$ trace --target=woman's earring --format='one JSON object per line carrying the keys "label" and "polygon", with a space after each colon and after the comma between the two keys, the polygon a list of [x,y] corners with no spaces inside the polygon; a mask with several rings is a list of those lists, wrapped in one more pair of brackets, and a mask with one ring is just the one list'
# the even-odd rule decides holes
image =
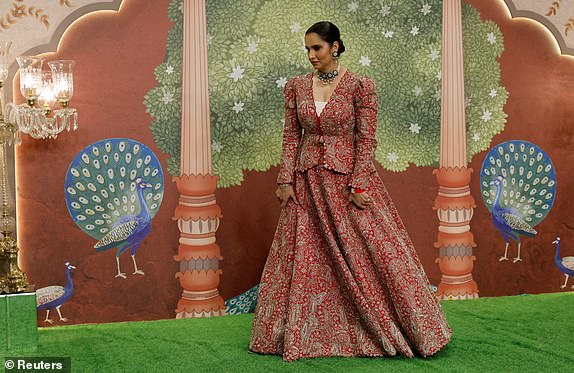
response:
{"label": "woman's earring", "polygon": [[337,59],[339,56],[339,54],[336,50],[335,53],[334,51],[332,55],[333,57],[333,58]]}

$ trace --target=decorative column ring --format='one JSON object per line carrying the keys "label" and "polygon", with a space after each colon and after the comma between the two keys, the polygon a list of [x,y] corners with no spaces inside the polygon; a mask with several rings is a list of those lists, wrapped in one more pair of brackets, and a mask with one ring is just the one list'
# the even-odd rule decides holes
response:
{"label": "decorative column ring", "polygon": [[437,211],[439,224],[437,241],[434,246],[439,250],[439,257],[435,261],[439,266],[442,275],[437,294],[441,300],[478,298],[478,287],[472,276],[473,267],[476,258],[473,254],[473,248],[476,247],[470,225],[473,214],[473,210],[476,206],[474,198],[470,194],[469,184],[473,170],[469,168],[453,168],[449,167],[433,171],[439,184],[439,191],[433,209]]}
{"label": "decorative column ring", "polygon": [[225,314],[225,304],[217,289],[222,271],[219,267],[219,261],[223,259],[220,253],[220,249],[216,242],[215,234],[222,216],[221,210],[217,204],[214,193],[219,176],[205,175],[183,175],[174,179],[180,193],[179,204],[176,209],[174,219],[178,221],[180,233],[178,254],[173,258],[180,263],[180,269],[176,276],[184,290],[176,308],[177,318],[220,316]]}

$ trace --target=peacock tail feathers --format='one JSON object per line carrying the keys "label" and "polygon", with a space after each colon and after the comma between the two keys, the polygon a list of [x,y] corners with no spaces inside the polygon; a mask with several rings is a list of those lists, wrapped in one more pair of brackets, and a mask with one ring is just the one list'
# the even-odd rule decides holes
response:
{"label": "peacock tail feathers", "polygon": [[97,240],[101,240],[116,227],[126,222],[126,216],[135,216],[142,210],[137,195],[136,177],[140,177],[153,186],[144,192],[145,201],[149,209],[151,219],[155,216],[162,202],[164,189],[164,177],[160,162],[153,152],[145,145],[134,140],[126,138],[112,138],[102,140],[88,146],[79,152],[70,164],[65,181],[65,193],[68,210],[78,227]]}
{"label": "peacock tail feathers", "polygon": [[65,290],[63,286],[53,285],[55,286],[50,286],[42,288],[36,290],[36,299],[37,307],[41,305],[46,304],[61,297],[65,294]]}
{"label": "peacock tail feathers", "polygon": [[257,285],[246,291],[246,292],[225,301],[226,308],[226,312],[228,315],[232,315],[250,313],[254,312],[257,303],[259,291],[260,284]]}
{"label": "peacock tail feathers", "polygon": [[94,248],[98,248],[103,247],[111,243],[119,242],[124,240],[128,238],[134,231],[138,224],[138,222],[134,220],[127,221],[129,222],[121,224],[114,228],[109,232],[99,241],[94,245]]}
{"label": "peacock tail feathers", "polygon": [[569,269],[574,270],[574,257],[570,256],[568,257],[566,257],[562,258],[561,262],[565,267]]}
{"label": "peacock tail feathers", "polygon": [[480,181],[481,185],[481,194],[488,209],[491,213],[496,195],[496,186],[490,183],[498,177],[502,177],[502,189],[500,199],[500,207],[505,208],[512,208],[522,215],[524,221],[531,227],[536,226],[547,216],[553,205],[556,192],[556,173],[552,162],[548,155],[538,146],[527,141],[511,140],[494,146],[486,156],[482,164]]}
{"label": "peacock tail feathers", "polygon": [[502,215],[504,219],[511,228],[515,231],[521,231],[525,232],[529,234],[536,235],[537,231],[532,228],[529,224],[519,217],[513,214],[505,213],[506,214],[502,214]]}

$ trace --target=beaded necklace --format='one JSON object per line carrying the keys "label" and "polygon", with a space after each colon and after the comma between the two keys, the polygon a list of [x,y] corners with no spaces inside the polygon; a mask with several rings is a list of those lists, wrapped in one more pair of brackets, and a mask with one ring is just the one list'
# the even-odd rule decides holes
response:
{"label": "beaded necklace", "polygon": [[325,85],[333,83],[336,78],[339,74],[339,64],[337,61],[337,68],[334,70],[330,72],[322,72],[318,70],[316,70],[316,74],[320,81]]}

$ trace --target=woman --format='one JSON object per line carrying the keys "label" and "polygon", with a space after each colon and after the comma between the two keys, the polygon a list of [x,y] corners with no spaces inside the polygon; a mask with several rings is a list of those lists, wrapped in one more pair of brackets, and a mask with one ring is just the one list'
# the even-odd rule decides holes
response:
{"label": "woman", "polygon": [[449,341],[451,332],[439,303],[432,291],[425,273],[403,224],[373,164],[378,105],[375,84],[371,79],[354,74],[339,64],[338,57],[345,49],[337,27],[329,22],[318,22],[306,31],[305,44],[309,60],[315,69],[313,73],[291,79],[285,87],[285,119],[282,154],[277,193],[282,209],[276,233],[262,277],[249,350],[260,353],[282,355],[285,360],[323,356],[392,356],[399,353],[413,358],[415,352],[423,356],[433,355]]}

